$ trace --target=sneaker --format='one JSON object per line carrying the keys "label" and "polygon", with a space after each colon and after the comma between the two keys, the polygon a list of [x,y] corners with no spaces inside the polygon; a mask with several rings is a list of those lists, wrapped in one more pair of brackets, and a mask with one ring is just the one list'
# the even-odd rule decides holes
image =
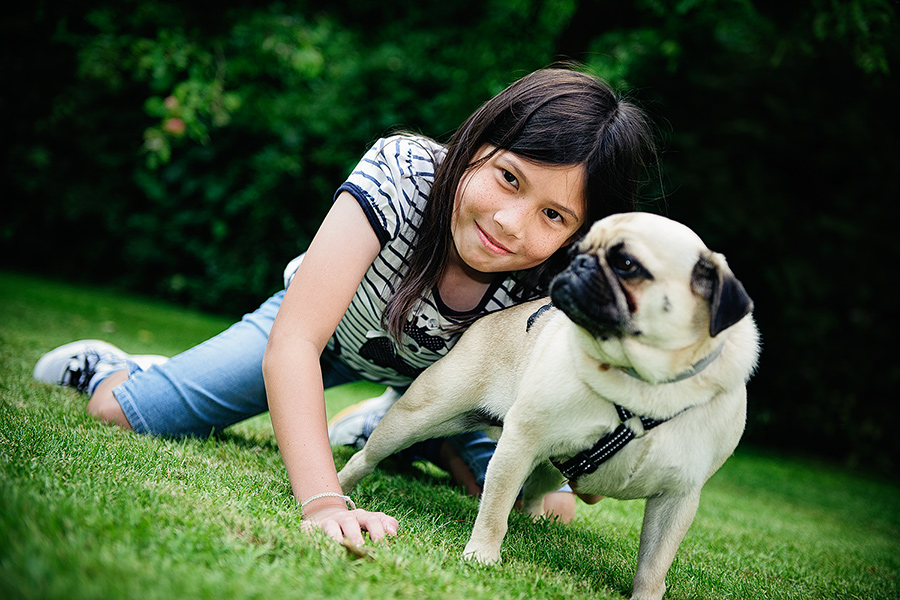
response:
{"label": "sneaker", "polygon": [[169,359],[158,355],[130,355],[109,343],[99,340],[81,340],[61,346],[43,355],[36,364],[33,373],[34,380],[57,385],[72,387],[83,393],[92,393],[94,387],[99,380],[91,386],[96,374],[107,375],[117,370],[128,368],[128,361],[137,363],[143,370],[154,364],[159,364]]}
{"label": "sneaker", "polygon": [[329,423],[328,433],[331,446],[351,446],[360,450],[365,444],[375,427],[389,409],[400,397],[402,393],[389,386],[381,396],[369,399],[346,408],[338,413]]}

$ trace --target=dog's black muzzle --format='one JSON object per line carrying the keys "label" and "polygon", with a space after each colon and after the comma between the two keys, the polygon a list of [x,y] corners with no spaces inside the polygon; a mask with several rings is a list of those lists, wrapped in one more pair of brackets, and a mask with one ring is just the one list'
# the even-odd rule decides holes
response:
{"label": "dog's black muzzle", "polygon": [[550,294],[553,304],[562,311],[575,323],[596,337],[607,339],[611,337],[620,337],[627,332],[628,316],[627,305],[623,299],[624,294],[616,277],[601,265],[599,258],[593,254],[580,254],[575,256],[570,265],[553,279],[550,286]]}

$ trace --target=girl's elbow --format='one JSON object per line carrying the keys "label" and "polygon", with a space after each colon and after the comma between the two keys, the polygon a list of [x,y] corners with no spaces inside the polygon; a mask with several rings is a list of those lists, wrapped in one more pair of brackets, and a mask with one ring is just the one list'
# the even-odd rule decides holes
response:
{"label": "girl's elbow", "polygon": [[264,352],[262,360],[262,371],[264,379],[268,379],[269,375],[273,369],[273,365],[276,361],[273,355],[278,351],[273,351],[272,344],[268,343]]}
{"label": "girl's elbow", "polygon": [[262,360],[262,370],[264,378],[268,378],[274,372],[294,367],[308,359],[317,362],[320,353],[315,344],[302,338],[280,339],[270,336]]}
{"label": "girl's elbow", "polygon": [[264,378],[268,378],[271,373],[279,368],[277,365],[284,362],[284,358],[288,353],[285,344],[281,342],[274,336],[270,335],[263,355],[262,364],[262,370]]}

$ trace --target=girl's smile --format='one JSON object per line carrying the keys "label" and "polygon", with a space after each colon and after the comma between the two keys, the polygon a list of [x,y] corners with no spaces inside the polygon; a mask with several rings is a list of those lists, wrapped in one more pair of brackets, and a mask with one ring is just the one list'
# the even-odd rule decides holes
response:
{"label": "girl's smile", "polygon": [[488,250],[499,255],[508,255],[513,253],[510,250],[504,247],[488,235],[484,231],[476,222],[475,225],[484,245]]}
{"label": "girl's smile", "polygon": [[476,161],[488,157],[484,163],[468,171],[462,179],[457,191],[451,225],[455,252],[450,265],[462,269],[472,280],[489,281],[496,273],[523,270],[539,265],[574,238],[584,219],[584,169],[583,165],[551,166],[530,162],[509,151],[500,150],[491,155],[495,147],[485,144],[476,155]]}

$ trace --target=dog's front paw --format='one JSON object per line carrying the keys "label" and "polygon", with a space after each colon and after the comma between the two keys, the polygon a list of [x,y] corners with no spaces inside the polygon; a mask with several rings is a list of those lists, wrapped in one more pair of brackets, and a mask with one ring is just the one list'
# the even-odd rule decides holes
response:
{"label": "dog's front paw", "polygon": [[646,582],[641,582],[636,576],[634,583],[631,600],[661,600],[663,597],[666,590],[665,580],[651,585]]}
{"label": "dog's front paw", "polygon": [[465,559],[478,562],[482,564],[496,564],[501,561],[499,549],[485,549],[470,541],[465,547],[463,555]]}

